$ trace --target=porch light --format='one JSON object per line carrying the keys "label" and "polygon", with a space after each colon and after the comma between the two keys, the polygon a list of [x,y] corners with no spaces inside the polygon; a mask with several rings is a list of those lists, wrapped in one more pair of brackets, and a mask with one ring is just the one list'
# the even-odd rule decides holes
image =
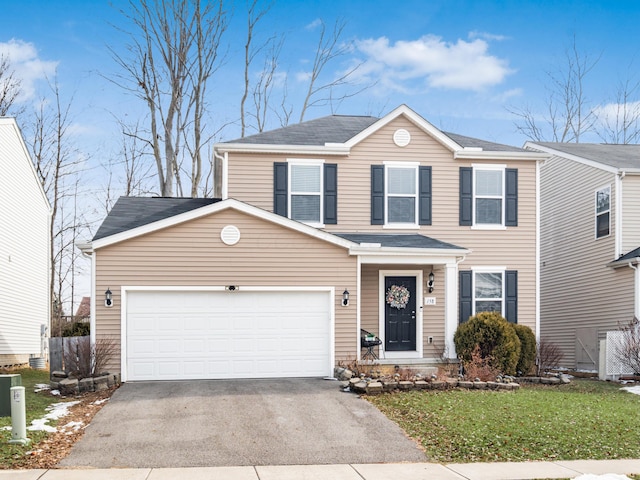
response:
{"label": "porch light", "polygon": [[110,288],[108,288],[105,292],[105,307],[111,307],[113,306],[112,295]]}
{"label": "porch light", "polygon": [[427,283],[429,293],[432,293],[434,289],[434,280],[435,278],[433,273],[432,270],[428,277],[428,285]]}
{"label": "porch light", "polygon": [[344,307],[349,306],[349,298],[350,294],[348,290],[346,288],[343,293],[342,300],[342,306]]}

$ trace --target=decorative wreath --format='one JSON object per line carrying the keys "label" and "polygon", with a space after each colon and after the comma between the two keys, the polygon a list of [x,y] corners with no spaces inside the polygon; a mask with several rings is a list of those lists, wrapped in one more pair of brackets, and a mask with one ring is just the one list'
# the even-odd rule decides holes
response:
{"label": "decorative wreath", "polygon": [[393,285],[386,291],[386,301],[390,306],[394,308],[401,309],[405,308],[409,301],[410,296],[410,292],[406,287],[399,285]]}

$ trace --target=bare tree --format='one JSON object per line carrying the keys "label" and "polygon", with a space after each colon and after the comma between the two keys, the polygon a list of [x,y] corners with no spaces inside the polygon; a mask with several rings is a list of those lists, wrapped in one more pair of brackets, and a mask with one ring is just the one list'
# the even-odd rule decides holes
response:
{"label": "bare tree", "polygon": [[[199,0],[142,0],[129,2],[129,12],[122,12],[134,26],[134,32],[128,32],[131,42],[128,47],[128,55],[124,56],[111,49],[114,60],[122,67],[123,73],[114,79],[116,83],[143,100],[148,110],[148,131],[141,139],[152,152],[156,165],[160,194],[164,196],[173,196],[175,185],[180,195],[182,191],[181,169],[186,168],[191,181],[190,194],[195,197],[202,175],[202,161],[201,150],[211,137],[206,135],[204,120],[207,82],[219,66],[218,51],[221,37],[227,26],[226,15],[222,1],[203,2]],[[185,167],[185,156],[189,157]]]}
{"label": "bare tree", "polygon": [[256,27],[258,23],[269,11],[274,3],[269,3],[261,9],[258,9],[259,4],[259,0],[251,0],[248,3],[247,18],[247,36],[244,48],[244,73],[243,94],[241,98],[240,109],[241,137],[244,137],[247,127],[247,115],[245,105],[251,90],[250,71],[252,65],[256,57],[259,53],[272,39],[256,47],[253,41]]}
{"label": "bare tree", "polygon": [[[351,85],[349,79],[360,66],[360,64],[350,68],[337,77],[323,83],[319,80],[329,64],[352,51],[351,45],[342,41],[342,38],[346,24],[344,20],[337,19],[331,32],[327,32],[325,21],[320,21],[320,33],[311,70],[308,74],[308,87],[301,108],[299,121],[303,122],[308,109],[314,106],[327,105],[332,105],[335,100],[333,91],[337,88]],[[356,95],[370,87],[366,86],[350,93],[343,93],[337,97],[340,101]]]}
{"label": "bare tree", "polygon": [[[263,132],[266,128],[271,101],[271,96],[275,86],[278,63],[278,59],[283,45],[283,39],[278,42],[273,42],[268,54],[265,58],[262,71],[257,82],[254,86],[252,94],[254,109],[252,115],[255,121],[257,132]],[[283,114],[281,118],[286,118],[286,126],[291,114],[291,107],[285,108],[286,102],[286,83],[283,90],[281,108]]]}
{"label": "bare tree", "polygon": [[0,117],[7,116],[10,112],[21,92],[21,80],[16,77],[15,73],[12,69],[9,59],[5,55],[0,55]]}
{"label": "bare tree", "polygon": [[50,242],[51,269],[50,274],[50,291],[53,304],[52,315],[63,314],[63,304],[68,302],[73,310],[73,300],[75,277],[79,267],[75,244],[76,239],[85,232],[88,224],[82,217],[77,207],[78,197],[80,193],[81,180],[80,176],[84,158],[72,142],[70,130],[72,101],[63,102],[58,83],[55,81],[49,84],[52,96],[41,100],[34,114],[26,122],[28,134],[26,140],[29,145],[36,170],[51,205]]}
{"label": "bare tree", "polygon": [[589,74],[597,64],[600,58],[581,53],[578,49],[575,36],[571,46],[565,52],[564,65],[554,72],[547,72],[548,83],[547,88],[548,95],[546,100],[544,113],[536,114],[530,107],[518,108],[509,108],[510,112],[520,118],[516,122],[516,129],[532,141],[579,142],[582,135],[592,130],[596,119],[590,106],[586,91],[586,81]]}
{"label": "bare tree", "polygon": [[640,138],[640,101],[638,101],[640,92],[640,81],[627,79],[618,83],[613,102],[595,108],[594,113],[597,119],[597,127],[596,132],[601,139],[606,143],[621,144],[637,143]]}

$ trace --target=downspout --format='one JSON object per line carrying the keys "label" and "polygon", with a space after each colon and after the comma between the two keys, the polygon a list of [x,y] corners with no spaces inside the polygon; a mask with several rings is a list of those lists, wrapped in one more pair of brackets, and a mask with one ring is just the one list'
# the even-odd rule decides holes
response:
{"label": "downspout", "polygon": [[636,265],[632,264],[634,263],[629,261],[628,266],[634,270],[634,315],[636,318],[640,318],[640,300],[639,296],[640,290],[640,271],[637,266],[640,262],[640,256],[635,258]]}
{"label": "downspout", "polygon": [[[228,152],[225,152],[222,157],[214,147],[213,153],[214,155],[213,169],[214,173],[214,197],[224,200],[228,198]],[[218,164],[215,160],[219,161],[220,168],[216,168]],[[218,185],[218,177],[220,182]]]}
{"label": "downspout", "polygon": [[626,173],[623,169],[616,177],[615,182],[615,205],[616,209],[615,216],[615,254],[614,258],[619,258],[622,253],[623,238],[622,237],[623,233],[622,222],[622,180],[626,177]]}

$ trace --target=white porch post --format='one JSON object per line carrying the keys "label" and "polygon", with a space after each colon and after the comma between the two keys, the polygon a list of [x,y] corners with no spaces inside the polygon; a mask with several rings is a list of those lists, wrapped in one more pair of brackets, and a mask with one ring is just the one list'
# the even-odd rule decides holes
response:
{"label": "white porch post", "polygon": [[457,313],[458,293],[458,272],[457,263],[447,263],[445,266],[445,339],[446,353],[449,359],[457,359],[453,338],[458,325]]}

